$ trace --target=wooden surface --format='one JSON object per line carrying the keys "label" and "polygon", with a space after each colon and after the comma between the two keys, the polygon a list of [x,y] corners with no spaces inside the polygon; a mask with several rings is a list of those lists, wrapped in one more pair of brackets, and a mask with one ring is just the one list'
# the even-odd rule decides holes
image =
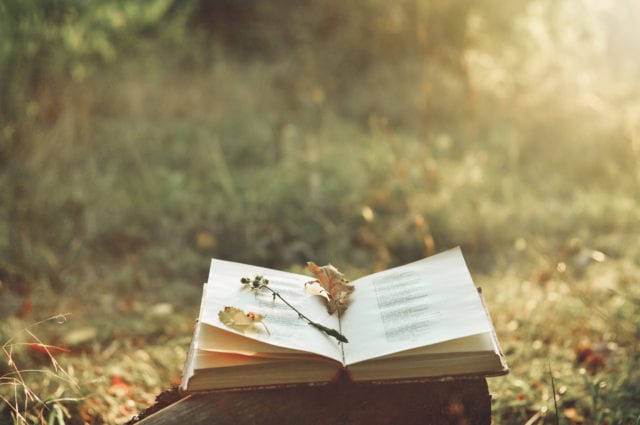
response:
{"label": "wooden surface", "polygon": [[285,424],[307,425],[390,424],[410,425],[415,424],[491,424],[491,400],[485,378],[464,380],[420,383],[386,384],[356,383],[340,381],[325,385],[242,391],[232,391],[191,394],[137,422],[138,425],[199,424],[229,425],[242,424],[250,425]]}

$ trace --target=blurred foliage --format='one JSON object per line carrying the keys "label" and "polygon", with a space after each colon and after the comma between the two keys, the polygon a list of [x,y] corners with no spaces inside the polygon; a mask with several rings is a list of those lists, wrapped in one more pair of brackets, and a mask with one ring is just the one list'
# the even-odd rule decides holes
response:
{"label": "blurred foliage", "polygon": [[[2,232],[3,274],[11,276],[11,280],[21,280],[25,268],[30,275],[46,274],[52,282],[60,282],[53,265],[47,260],[47,250],[59,248],[59,244],[50,244],[46,238],[58,238],[57,220],[46,205],[49,200],[63,204],[59,212],[66,217],[69,212],[72,217],[78,214],[78,206],[64,194],[58,199],[40,200],[35,196],[39,189],[41,165],[36,158],[48,149],[59,149],[62,143],[70,149],[77,140],[87,137],[91,118],[85,110],[84,120],[75,118],[73,123],[64,123],[61,117],[68,105],[80,100],[68,92],[70,86],[84,82],[104,66],[116,66],[121,57],[145,51],[144,40],[154,36],[158,43],[184,35],[187,30],[177,17],[172,24],[159,27],[170,4],[166,1],[147,2],[143,5],[120,1],[95,2],[47,0],[43,1],[9,1],[0,3],[0,124],[0,166],[2,170],[0,181],[5,188],[1,195],[3,227]],[[72,125],[62,140],[49,140],[47,132],[61,125]],[[79,97],[86,97],[87,93],[77,93]],[[44,236],[45,240],[40,241],[38,235]],[[41,242],[45,246],[33,247]]]}
{"label": "blurred foliage", "polygon": [[[366,126],[371,116],[382,116],[395,128],[417,131],[436,125],[446,127],[460,115],[469,95],[469,71],[463,52],[479,43],[490,43],[496,39],[508,42],[517,38],[513,18],[526,9],[531,0],[516,0],[507,5],[493,0],[466,2],[433,1],[426,4],[409,0],[394,2],[369,1],[347,6],[336,0],[326,2],[282,0],[273,2],[227,1],[210,2],[196,0],[177,3],[191,10],[190,22],[207,33],[215,45],[244,60],[278,62],[278,71],[272,83],[283,101],[280,112],[292,114],[302,110],[312,115],[319,109],[328,109]],[[474,25],[483,27],[482,35],[476,38],[470,29]]]}
{"label": "blurred foliage", "polygon": [[[294,270],[308,260],[332,262],[353,276],[413,260],[461,244],[474,272],[485,276],[497,308],[499,333],[506,335],[509,356],[532,370],[514,369],[517,374],[529,374],[524,385],[515,377],[497,387],[499,419],[520,424],[548,403],[544,373],[547,353],[561,363],[559,382],[584,389],[570,400],[592,423],[598,414],[629,418],[638,388],[637,375],[608,381],[614,388],[605,400],[592,384],[615,368],[588,375],[588,384],[572,379],[574,348],[580,338],[596,341],[614,327],[622,365],[638,365],[636,331],[615,324],[636,321],[639,313],[632,284],[638,280],[640,213],[640,79],[640,35],[633,31],[640,11],[630,2],[521,0],[357,2],[205,0],[5,1],[0,3],[0,315],[14,324],[0,328],[4,341],[24,320],[71,311],[82,326],[71,335],[92,335],[96,343],[70,343],[73,349],[93,355],[106,347],[110,353],[172,339],[162,332],[184,333],[199,296],[197,284],[205,279],[210,256]],[[596,299],[605,299],[610,310],[584,328],[550,329],[544,322],[562,308],[564,324],[575,314],[586,319]],[[153,348],[152,359],[163,364],[184,354],[174,347]],[[148,312],[170,298],[176,312],[160,321]],[[78,362],[87,381],[92,378],[86,357]],[[106,397],[91,403],[115,407],[118,401]],[[167,373],[146,386],[157,391]],[[543,345],[529,351],[531,340]]]}
{"label": "blurred foliage", "polygon": [[[62,82],[83,79],[103,65],[114,62],[120,52],[140,47],[139,37],[159,34],[158,23],[167,8],[167,1],[146,2],[144,5],[120,1],[95,2],[50,0],[40,1],[5,1],[0,6],[0,34],[1,40],[0,69],[3,75],[0,100],[5,124],[20,125],[24,120],[35,119],[48,123],[55,121],[60,93]],[[16,129],[11,128],[5,131],[10,137]]]}

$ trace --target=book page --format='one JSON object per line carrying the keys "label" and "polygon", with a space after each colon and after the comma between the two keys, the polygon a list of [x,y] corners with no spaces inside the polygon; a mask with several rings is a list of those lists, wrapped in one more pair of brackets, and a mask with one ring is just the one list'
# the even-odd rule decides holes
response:
{"label": "book page", "polygon": [[342,317],[343,334],[351,341],[345,347],[345,363],[349,364],[423,346],[490,331],[492,327],[460,251],[456,248],[416,262],[358,279],[354,282],[355,290],[352,303]]}
{"label": "book page", "polygon": [[[267,289],[252,291],[239,280],[244,277],[252,279],[259,274],[269,280],[269,287],[281,294],[285,299],[312,320],[330,328],[339,329],[338,317],[329,315],[321,298],[305,292],[305,282],[312,281],[313,277],[214,259],[212,262],[208,281],[204,295],[200,322],[233,333],[245,336],[254,340],[280,347],[319,354],[342,362],[342,349],[336,340],[311,326],[281,300],[273,297]],[[266,328],[258,323],[249,332],[240,332],[225,325],[218,319],[218,314],[226,305],[242,309],[245,313],[252,312],[265,315],[263,322]],[[199,346],[198,349],[210,349],[213,347]]]}

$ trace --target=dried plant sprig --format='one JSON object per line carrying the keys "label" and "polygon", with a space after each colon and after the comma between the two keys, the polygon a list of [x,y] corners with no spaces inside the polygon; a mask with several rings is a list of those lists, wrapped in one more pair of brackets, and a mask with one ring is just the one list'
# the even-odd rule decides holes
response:
{"label": "dried plant sprig", "polygon": [[261,275],[257,275],[252,279],[244,277],[240,280],[243,285],[248,285],[250,289],[256,291],[264,289],[271,293],[274,301],[277,298],[286,304],[291,309],[298,314],[299,318],[305,321],[310,325],[322,332],[337,339],[339,342],[348,343],[348,339],[338,331],[327,327],[310,319],[291,304],[278,292],[268,286],[269,281]]}

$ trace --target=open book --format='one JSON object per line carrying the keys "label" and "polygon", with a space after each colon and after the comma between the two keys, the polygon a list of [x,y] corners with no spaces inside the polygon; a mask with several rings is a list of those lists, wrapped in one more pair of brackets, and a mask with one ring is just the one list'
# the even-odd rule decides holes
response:
{"label": "open book", "polygon": [[[307,276],[214,259],[204,289],[200,313],[184,370],[181,389],[192,391],[328,382],[344,370],[353,381],[410,381],[462,376],[489,376],[507,373],[506,360],[500,350],[490,318],[481,297],[472,280],[460,250],[456,248],[419,261],[360,278],[351,283],[355,288],[348,308],[339,318],[337,314],[329,315],[321,297],[305,292],[305,284],[314,278]],[[262,275],[270,281],[269,285],[312,320],[342,333],[350,342],[342,343],[306,323],[292,310],[269,293],[251,291],[240,283],[241,278]],[[264,327],[256,326],[247,333],[227,326],[220,321],[219,312],[230,306],[264,315]]]}

